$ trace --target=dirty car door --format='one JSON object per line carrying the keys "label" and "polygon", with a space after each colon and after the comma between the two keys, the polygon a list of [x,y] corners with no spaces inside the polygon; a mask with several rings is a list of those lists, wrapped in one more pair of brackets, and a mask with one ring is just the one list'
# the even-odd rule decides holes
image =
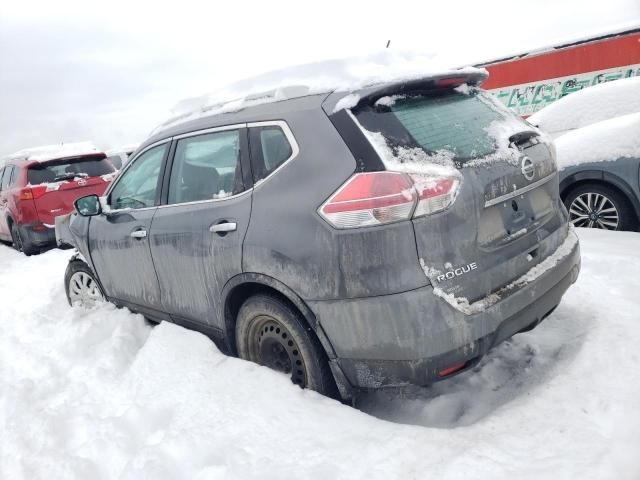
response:
{"label": "dirty car door", "polygon": [[169,313],[177,323],[198,323],[220,329],[220,292],[228,280],[242,271],[242,244],[249,220],[251,207],[251,192],[244,189],[242,159],[246,157],[246,130],[240,125],[212,130],[202,133],[190,134],[177,139],[173,159],[163,195],[163,202],[152,221],[150,244],[161,290],[163,311]]}
{"label": "dirty car door", "polygon": [[106,212],[91,219],[89,227],[89,249],[94,267],[107,296],[125,303],[160,310],[160,293],[156,275],[149,247],[149,232],[152,219],[157,209],[162,168],[168,150],[169,142],[144,150],[120,176],[106,197]]}

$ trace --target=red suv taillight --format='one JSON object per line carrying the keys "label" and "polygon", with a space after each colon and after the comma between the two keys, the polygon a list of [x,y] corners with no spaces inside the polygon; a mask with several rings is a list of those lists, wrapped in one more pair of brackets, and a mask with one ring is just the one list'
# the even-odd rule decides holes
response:
{"label": "red suv taillight", "polygon": [[459,179],[444,177],[439,178],[385,171],[383,172],[356,173],[330,197],[319,209],[319,214],[334,227],[343,229],[379,225],[404,220],[423,215],[432,214],[447,208],[455,199],[459,184]]}
{"label": "red suv taillight", "polygon": [[36,186],[32,187],[25,187],[20,190],[20,200],[30,200],[39,198],[46,193],[46,186]]}

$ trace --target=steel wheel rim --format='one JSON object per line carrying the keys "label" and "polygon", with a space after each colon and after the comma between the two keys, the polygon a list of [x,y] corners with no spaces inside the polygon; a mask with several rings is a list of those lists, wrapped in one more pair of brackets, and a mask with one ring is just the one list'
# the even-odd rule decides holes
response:
{"label": "steel wheel rim", "polygon": [[249,360],[291,376],[291,382],[302,387],[307,386],[307,370],[298,345],[288,330],[280,322],[269,316],[259,316],[253,319],[248,336],[249,346],[248,350]]}
{"label": "steel wheel rim", "polygon": [[620,224],[620,214],[614,203],[606,196],[598,193],[590,192],[586,192],[576,197],[572,202],[569,209],[570,220],[573,225],[577,227],[595,228],[609,230],[617,230]]}
{"label": "steel wheel rim", "polygon": [[103,300],[103,296],[97,283],[93,278],[93,277],[85,272],[76,272],[71,277],[69,281],[69,295],[72,305],[79,305],[87,308],[95,306],[99,302]]}

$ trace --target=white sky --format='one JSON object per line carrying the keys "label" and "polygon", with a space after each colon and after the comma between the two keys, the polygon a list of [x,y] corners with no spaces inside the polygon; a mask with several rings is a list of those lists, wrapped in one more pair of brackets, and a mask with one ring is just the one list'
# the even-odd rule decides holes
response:
{"label": "white sky", "polygon": [[142,141],[180,99],[212,91],[234,81],[290,65],[381,51],[390,38],[391,49],[436,52],[449,58],[453,67],[616,29],[640,25],[640,0],[497,0],[442,2],[375,1],[357,2],[327,0],[322,2],[286,1],[212,1],[146,2],[133,0],[100,2],[49,1],[45,2],[0,0],[0,155],[43,144],[89,140],[104,148]]}

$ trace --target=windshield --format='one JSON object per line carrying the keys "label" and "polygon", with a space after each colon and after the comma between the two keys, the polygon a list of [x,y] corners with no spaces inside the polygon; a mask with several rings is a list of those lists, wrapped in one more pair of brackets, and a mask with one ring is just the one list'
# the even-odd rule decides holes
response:
{"label": "windshield", "polygon": [[489,133],[491,123],[505,119],[504,114],[493,107],[488,99],[483,98],[484,94],[477,91],[464,93],[452,90],[425,95],[404,97],[386,97],[372,106],[366,106],[355,112],[357,119],[367,131],[381,133],[390,147],[420,148],[430,155],[444,151],[448,152],[453,160],[460,163],[470,160],[484,157],[496,151],[497,147],[495,139]]}
{"label": "windshield", "polygon": [[78,158],[59,160],[33,165],[29,167],[28,174],[28,184],[34,185],[72,179],[78,177],[95,177],[107,174],[113,173],[114,169],[112,165],[106,158],[98,157],[83,157]]}

